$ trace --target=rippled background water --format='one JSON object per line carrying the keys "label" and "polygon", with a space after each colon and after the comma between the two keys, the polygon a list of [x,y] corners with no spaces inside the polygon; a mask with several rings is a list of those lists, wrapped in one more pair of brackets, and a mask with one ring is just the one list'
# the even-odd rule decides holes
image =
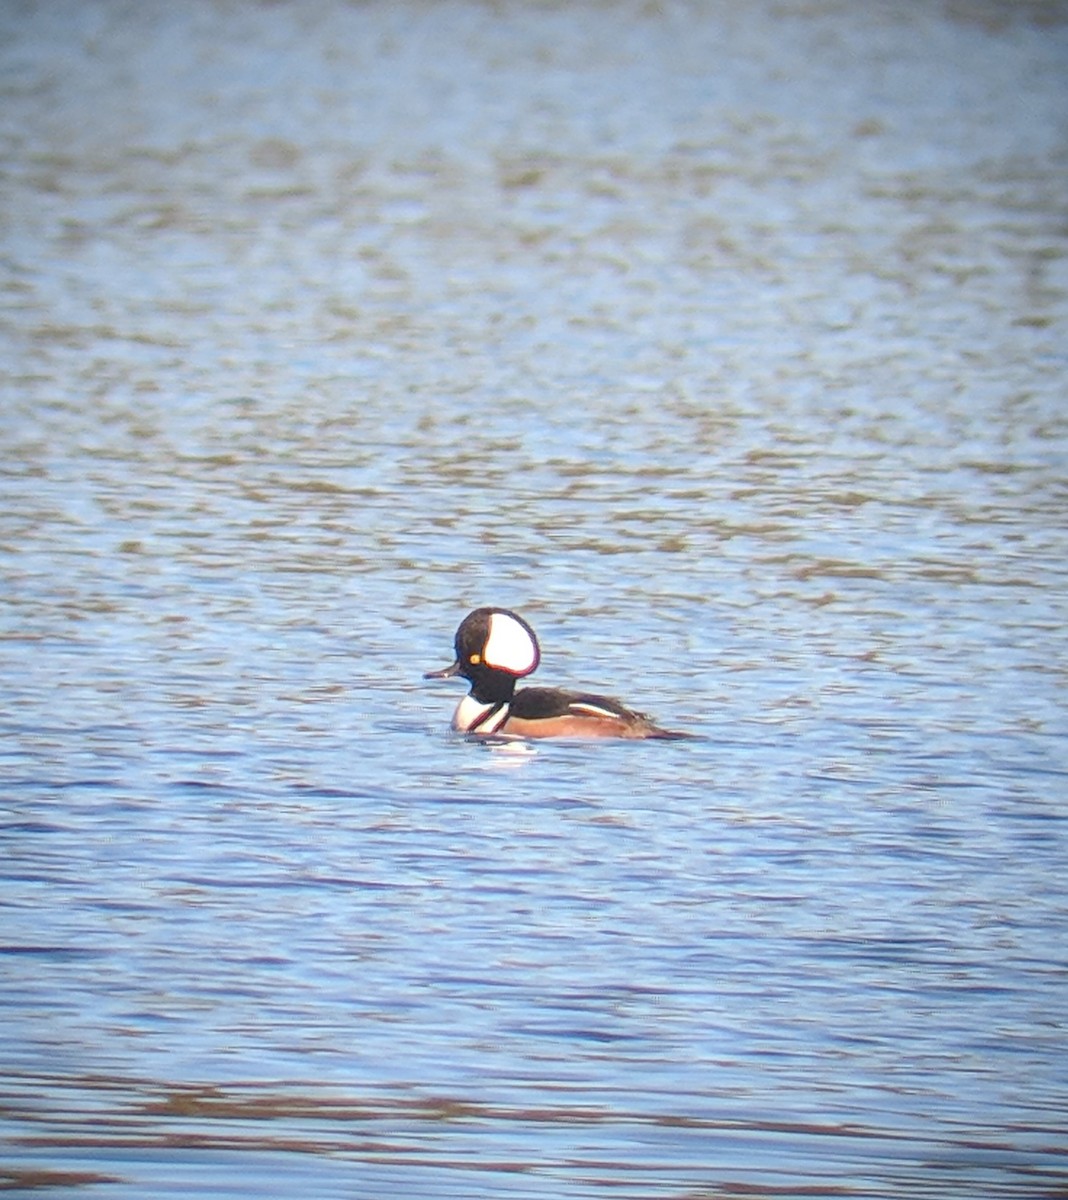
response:
{"label": "rippled background water", "polygon": [[[404,3],[101,3],[0,8],[3,353],[0,698],[2,1187],[56,1197],[389,1197],[1064,1196],[1068,1190],[1065,622],[1068,14],[1061,3]],[[518,606],[540,630],[543,680],[612,690],[700,739],[683,743],[489,749],[447,734],[456,691],[420,678],[447,661],[456,622],[483,602]]]}

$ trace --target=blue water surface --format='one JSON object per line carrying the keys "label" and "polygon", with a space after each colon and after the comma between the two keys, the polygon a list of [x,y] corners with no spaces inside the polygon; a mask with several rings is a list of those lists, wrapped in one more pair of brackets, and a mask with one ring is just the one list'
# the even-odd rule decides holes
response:
{"label": "blue water surface", "polygon": [[[715,1200],[729,1196],[1054,1197],[1068,1190],[1066,713],[1065,134],[1066,26],[1056,5],[626,4],[144,4],[9,7],[1,16],[4,270],[0,415],[0,1188],[33,1197],[448,1197]],[[421,679],[450,660],[455,625],[479,604],[515,606],[537,629],[544,653],[537,679],[612,693],[695,737],[674,743],[475,744],[447,730],[460,687]]]}

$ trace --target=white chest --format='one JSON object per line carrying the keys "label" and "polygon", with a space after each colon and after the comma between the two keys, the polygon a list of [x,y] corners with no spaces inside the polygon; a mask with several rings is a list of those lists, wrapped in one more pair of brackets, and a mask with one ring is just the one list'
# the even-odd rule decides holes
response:
{"label": "white chest", "polygon": [[500,729],[508,718],[508,706],[504,705],[497,711],[487,716],[496,706],[490,703],[481,703],[468,694],[461,700],[456,709],[452,721],[452,728],[459,732],[467,732],[473,729],[480,734],[491,734]]}

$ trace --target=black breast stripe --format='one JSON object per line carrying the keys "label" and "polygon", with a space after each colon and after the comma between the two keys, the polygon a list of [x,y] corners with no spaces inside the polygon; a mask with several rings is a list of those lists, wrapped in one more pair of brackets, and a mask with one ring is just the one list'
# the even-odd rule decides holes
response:
{"label": "black breast stripe", "polygon": [[488,708],[484,713],[480,714],[465,732],[494,733],[504,724],[508,717],[508,705],[502,702]]}

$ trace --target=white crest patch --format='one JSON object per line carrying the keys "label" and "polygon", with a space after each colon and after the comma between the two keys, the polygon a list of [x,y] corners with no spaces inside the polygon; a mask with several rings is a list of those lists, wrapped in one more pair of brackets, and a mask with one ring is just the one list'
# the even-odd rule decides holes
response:
{"label": "white crest patch", "polygon": [[529,631],[509,613],[493,612],[489,619],[489,633],[483,653],[483,659],[487,665],[507,671],[518,676],[526,675],[533,671],[538,662],[538,648]]}

